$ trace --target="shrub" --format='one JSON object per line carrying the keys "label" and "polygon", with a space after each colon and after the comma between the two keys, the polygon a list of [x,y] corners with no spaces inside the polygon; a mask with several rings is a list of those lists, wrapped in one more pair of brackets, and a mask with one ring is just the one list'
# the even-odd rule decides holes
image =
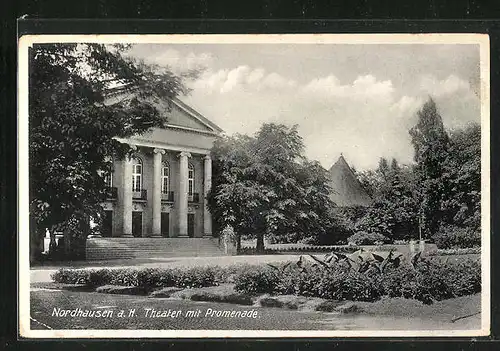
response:
{"label": "shrub", "polygon": [[300,240],[299,239],[299,243],[307,245],[317,245],[319,241],[317,236],[309,236],[304,238]]}
{"label": "shrub", "polygon": [[461,262],[453,264],[446,264],[445,267],[446,271],[443,273],[444,279],[447,285],[450,286],[453,296],[458,297],[477,293],[481,291],[481,265],[479,260],[466,260]]}
{"label": "shrub", "polygon": [[275,293],[279,280],[278,272],[269,267],[257,266],[256,267],[252,267],[245,270],[236,275],[234,279],[235,283],[235,291],[242,292],[249,294],[266,293]]}
{"label": "shrub", "polygon": [[469,248],[476,247],[481,245],[481,236],[480,232],[471,228],[465,228],[449,225],[441,226],[436,234],[432,237],[439,249],[465,248]]}
{"label": "shrub", "polygon": [[371,271],[371,278],[382,289],[382,294],[391,297],[399,297],[415,299],[423,302],[429,304],[435,301],[477,293],[481,291],[480,268],[480,263],[472,260],[459,263],[442,263],[435,261],[423,260],[417,265],[415,269],[408,265],[389,270],[383,274]]}
{"label": "shrub", "polygon": [[87,284],[88,280],[89,271],[80,269],[79,270],[71,269],[66,269],[62,268],[57,271],[50,276],[54,282],[68,284]]}
{"label": "shrub", "polygon": [[156,288],[175,286],[185,288],[202,287],[218,285],[220,280],[223,276],[223,271],[217,267],[197,267],[188,269],[159,269],[149,268],[137,270],[133,269],[109,269],[87,270],[61,269],[52,275],[52,279],[56,282],[70,284],[85,284],[89,286],[117,285],[122,286],[137,286],[149,290]]}
{"label": "shrub", "polygon": [[291,283],[291,286],[288,287],[289,293],[293,293],[298,295],[314,297],[320,297],[321,295],[320,286],[321,288],[321,282],[325,273],[326,272],[319,268],[313,268],[311,267],[304,271],[297,272],[297,270],[289,272],[280,276],[281,277],[279,285],[280,289],[279,293],[286,293],[286,285]]}
{"label": "shrub", "polygon": [[219,284],[217,277],[216,270],[211,267],[197,267],[184,270],[178,270],[175,279],[175,287],[192,288],[214,286]]}
{"label": "shrub", "polygon": [[[138,286],[138,271],[134,269],[115,269],[111,270],[107,269],[103,269],[96,272],[97,275],[102,275],[104,280],[107,284],[127,286]],[[92,285],[97,286],[98,284],[94,284]],[[103,285],[101,283],[98,285]]]}
{"label": "shrub", "polygon": [[[261,266],[241,265],[224,268],[216,267],[207,267],[163,269],[148,268],[139,270],[127,269],[111,269],[89,270],[60,269],[51,276],[55,282],[66,284],[84,284],[90,286],[116,285],[137,287],[146,292],[159,288],[167,287],[190,288],[214,286],[231,278],[235,284],[234,290],[249,295],[266,293],[271,294],[298,295],[336,300],[375,301],[382,296],[412,298],[429,304],[435,301],[477,293],[481,291],[481,271],[480,260],[471,260],[454,262],[442,262],[437,259],[421,259],[413,266],[408,263],[396,267],[390,266],[382,271],[373,267],[362,273],[342,263],[331,263],[329,269],[310,261],[302,261],[301,267],[294,263]],[[250,298],[232,294],[235,296],[221,298],[219,302],[228,302],[233,300],[250,301]],[[202,294],[194,299],[218,299],[212,294]]]}
{"label": "shrub", "polygon": [[[88,285],[96,287],[111,284],[114,279],[112,278],[114,277],[112,273],[111,273],[109,269],[103,269],[99,270],[90,270],[88,273],[88,277],[86,283]],[[115,274],[116,274],[120,272],[115,272]]]}
{"label": "shrub", "polygon": [[335,300],[344,301],[342,300],[361,301],[366,301],[370,302],[378,300],[381,296],[382,291],[379,287],[375,285],[373,280],[369,279],[366,275],[357,272],[353,270],[337,270],[333,271],[329,270],[323,275],[319,283],[318,289],[319,297]]}
{"label": "shrub", "polygon": [[415,289],[413,291],[413,298],[429,304],[434,301],[438,301],[454,297],[452,287],[446,282],[446,274],[448,269],[447,265],[438,264],[431,261],[426,261],[425,263],[418,266],[416,270],[416,280],[417,284]]}
{"label": "shrub", "polygon": [[138,285],[148,290],[153,290],[154,288],[171,287],[175,286],[176,278],[177,271],[173,269],[166,269],[148,268],[139,271],[137,275],[137,281]]}
{"label": "shrub", "polygon": [[342,264],[334,264],[328,269],[308,264],[302,269],[292,264],[285,269],[281,266],[274,269],[266,267],[250,267],[236,276],[236,290],[250,294],[262,293],[310,296],[334,300],[375,301],[384,296],[414,299],[430,304],[436,301],[480,292],[481,288],[480,273],[480,263],[476,261],[469,261],[457,263],[442,263],[430,260],[420,260],[414,266],[406,264],[388,269],[382,272],[376,269],[370,269],[363,274]]}
{"label": "shrub", "polygon": [[381,234],[375,233],[369,233],[364,231],[360,231],[353,235],[348,238],[348,242],[351,243],[358,245],[373,245],[381,243],[389,243],[390,241],[388,238]]}
{"label": "shrub", "polygon": [[274,235],[272,234],[267,237],[267,241],[271,244],[277,244],[281,243],[285,244],[292,243],[296,243],[301,239],[301,235],[298,233],[288,233],[286,234],[278,235]]}

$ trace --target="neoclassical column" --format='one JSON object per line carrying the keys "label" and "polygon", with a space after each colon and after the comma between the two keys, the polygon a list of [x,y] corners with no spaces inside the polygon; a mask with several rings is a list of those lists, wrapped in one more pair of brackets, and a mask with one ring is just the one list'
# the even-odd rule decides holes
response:
{"label": "neoclassical column", "polygon": [[132,237],[132,212],[133,206],[132,197],[132,160],[126,156],[123,162],[123,190],[121,198],[122,198],[123,212],[123,226],[122,237]]}
{"label": "neoclassical column", "polygon": [[181,152],[179,155],[180,162],[179,183],[178,220],[179,218],[179,237],[188,237],[188,223],[187,219],[188,209],[188,159],[192,155],[188,152]]}
{"label": "neoclassical column", "polygon": [[212,219],[211,214],[208,208],[208,203],[207,198],[211,188],[212,182],[212,160],[210,155],[206,155],[204,159],[204,236],[211,237],[212,235]]}
{"label": "neoclassical column", "polygon": [[162,155],[165,154],[165,150],[156,148],[153,151],[154,158],[153,169],[153,179],[152,208],[153,212],[152,215],[153,219],[152,228],[152,237],[161,237],[161,200],[162,196],[161,191],[161,181],[162,159]]}

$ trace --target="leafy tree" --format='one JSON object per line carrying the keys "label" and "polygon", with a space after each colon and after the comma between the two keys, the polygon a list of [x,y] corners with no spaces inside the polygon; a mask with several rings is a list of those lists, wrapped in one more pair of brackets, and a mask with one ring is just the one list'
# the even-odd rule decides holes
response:
{"label": "leafy tree", "polygon": [[373,198],[375,193],[377,190],[379,183],[379,177],[376,170],[366,170],[361,172],[359,171],[355,172],[355,174],[363,188],[367,193],[369,196]]}
{"label": "leafy tree", "polygon": [[419,112],[417,125],[410,130],[415,151],[415,165],[401,165],[394,159],[389,163],[386,159],[381,158],[377,169],[362,172],[358,175],[362,183],[374,200],[363,216],[356,221],[355,230],[380,233],[392,239],[401,239],[416,238],[421,224],[424,237],[434,236],[437,232],[440,236],[451,236],[446,240],[451,240],[455,233],[478,233],[480,228],[480,192],[481,184],[480,169],[481,133],[479,124],[472,124],[463,129],[448,134],[437,111],[435,103],[430,99]]}
{"label": "leafy tree", "polygon": [[215,143],[213,150],[214,160],[214,177],[212,191],[210,198],[210,205],[217,227],[222,228],[228,225],[234,227],[239,239],[243,235],[257,237],[257,251],[261,253],[264,249],[264,236],[281,236],[291,234],[301,237],[314,233],[318,234],[325,233],[328,219],[326,214],[333,205],[330,200],[326,171],[316,162],[309,162],[303,155],[303,143],[296,126],[292,127],[274,124],[264,124],[254,137],[239,135],[224,138]]}
{"label": "leafy tree", "polygon": [[446,179],[445,184],[448,184],[447,192],[447,196],[443,199],[442,206],[445,216],[444,221],[448,224],[452,224],[456,226],[468,227],[474,230],[479,231],[481,223],[481,129],[479,124],[473,123],[462,129],[454,131],[450,135],[450,139],[449,154],[444,165],[444,173],[442,177]]}
{"label": "leafy tree", "polygon": [[376,171],[372,171],[371,184],[373,202],[364,215],[356,222],[355,229],[358,231],[363,231],[377,233],[384,235],[392,240],[405,239],[415,236],[417,229],[417,215],[418,207],[414,197],[414,191],[416,183],[414,176],[413,168],[409,166],[401,167],[394,158],[391,162],[391,166],[388,166],[388,161],[382,158]]}
{"label": "leafy tree", "polygon": [[447,195],[447,185],[443,176],[445,172],[444,166],[449,153],[449,137],[444,127],[441,116],[439,114],[435,102],[430,98],[417,114],[418,120],[416,125],[409,131],[415,151],[414,159],[417,164],[416,171],[420,186],[417,196],[420,204],[419,213],[422,223],[422,234],[428,237],[436,232],[443,217],[443,212],[441,208],[441,202]]}
{"label": "leafy tree", "polygon": [[378,173],[382,179],[380,180],[382,181],[386,181],[389,176],[390,168],[389,169],[389,164],[386,158],[382,157],[381,159],[380,157],[378,168]]}
{"label": "leafy tree", "polygon": [[[32,224],[31,240],[35,243],[44,235],[46,227],[53,233],[55,229],[65,231],[65,243],[74,256],[81,255],[81,248],[89,231],[80,223],[88,223],[90,217],[98,219],[102,209],[100,204],[106,194],[104,174],[112,171],[112,161],[114,157],[122,157],[129,152],[128,147],[117,142],[114,137],[124,138],[145,132],[166,122],[165,117],[154,105],[155,98],[171,98],[188,92],[182,81],[196,74],[192,71],[177,77],[167,69],[144,64],[124,55],[127,46],[119,45],[109,46],[97,44],[40,44],[30,49],[29,102],[30,213]],[[109,90],[118,91],[123,98],[113,104],[109,103]]]}

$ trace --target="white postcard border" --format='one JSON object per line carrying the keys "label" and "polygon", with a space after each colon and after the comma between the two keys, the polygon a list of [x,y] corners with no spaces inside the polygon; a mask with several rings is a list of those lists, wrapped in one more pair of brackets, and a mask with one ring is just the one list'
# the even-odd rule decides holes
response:
{"label": "white postcard border", "polygon": [[[267,338],[340,337],[461,337],[486,336],[490,334],[491,317],[490,278],[490,130],[490,69],[489,36],[485,34],[457,33],[435,34],[223,34],[121,35],[27,35],[20,37],[18,44],[18,158],[17,162],[18,172],[18,315],[19,336],[26,338]],[[363,44],[367,45],[386,44],[477,44],[480,48],[481,112],[481,212],[482,229],[481,256],[482,265],[481,320],[481,330],[421,330],[417,331],[385,330],[362,331],[270,330],[34,330],[30,329],[30,276],[29,253],[29,188],[28,105],[28,48],[37,43],[75,43],[77,42],[97,43],[200,44],[250,44],[254,43],[265,44]]]}

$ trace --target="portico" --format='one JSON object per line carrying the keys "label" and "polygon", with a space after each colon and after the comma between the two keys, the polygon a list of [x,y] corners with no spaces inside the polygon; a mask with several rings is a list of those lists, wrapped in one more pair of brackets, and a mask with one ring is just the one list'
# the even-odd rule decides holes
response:
{"label": "portico", "polygon": [[124,159],[114,161],[114,171],[108,176],[109,197],[103,204],[105,214],[102,237],[142,238],[191,238],[212,237],[212,219],[206,198],[210,191],[212,182],[212,159],[210,154],[211,146],[222,130],[179,101],[175,101],[168,117],[170,123],[161,128],[155,128],[150,133],[125,139],[115,138],[130,147],[130,154]]}

